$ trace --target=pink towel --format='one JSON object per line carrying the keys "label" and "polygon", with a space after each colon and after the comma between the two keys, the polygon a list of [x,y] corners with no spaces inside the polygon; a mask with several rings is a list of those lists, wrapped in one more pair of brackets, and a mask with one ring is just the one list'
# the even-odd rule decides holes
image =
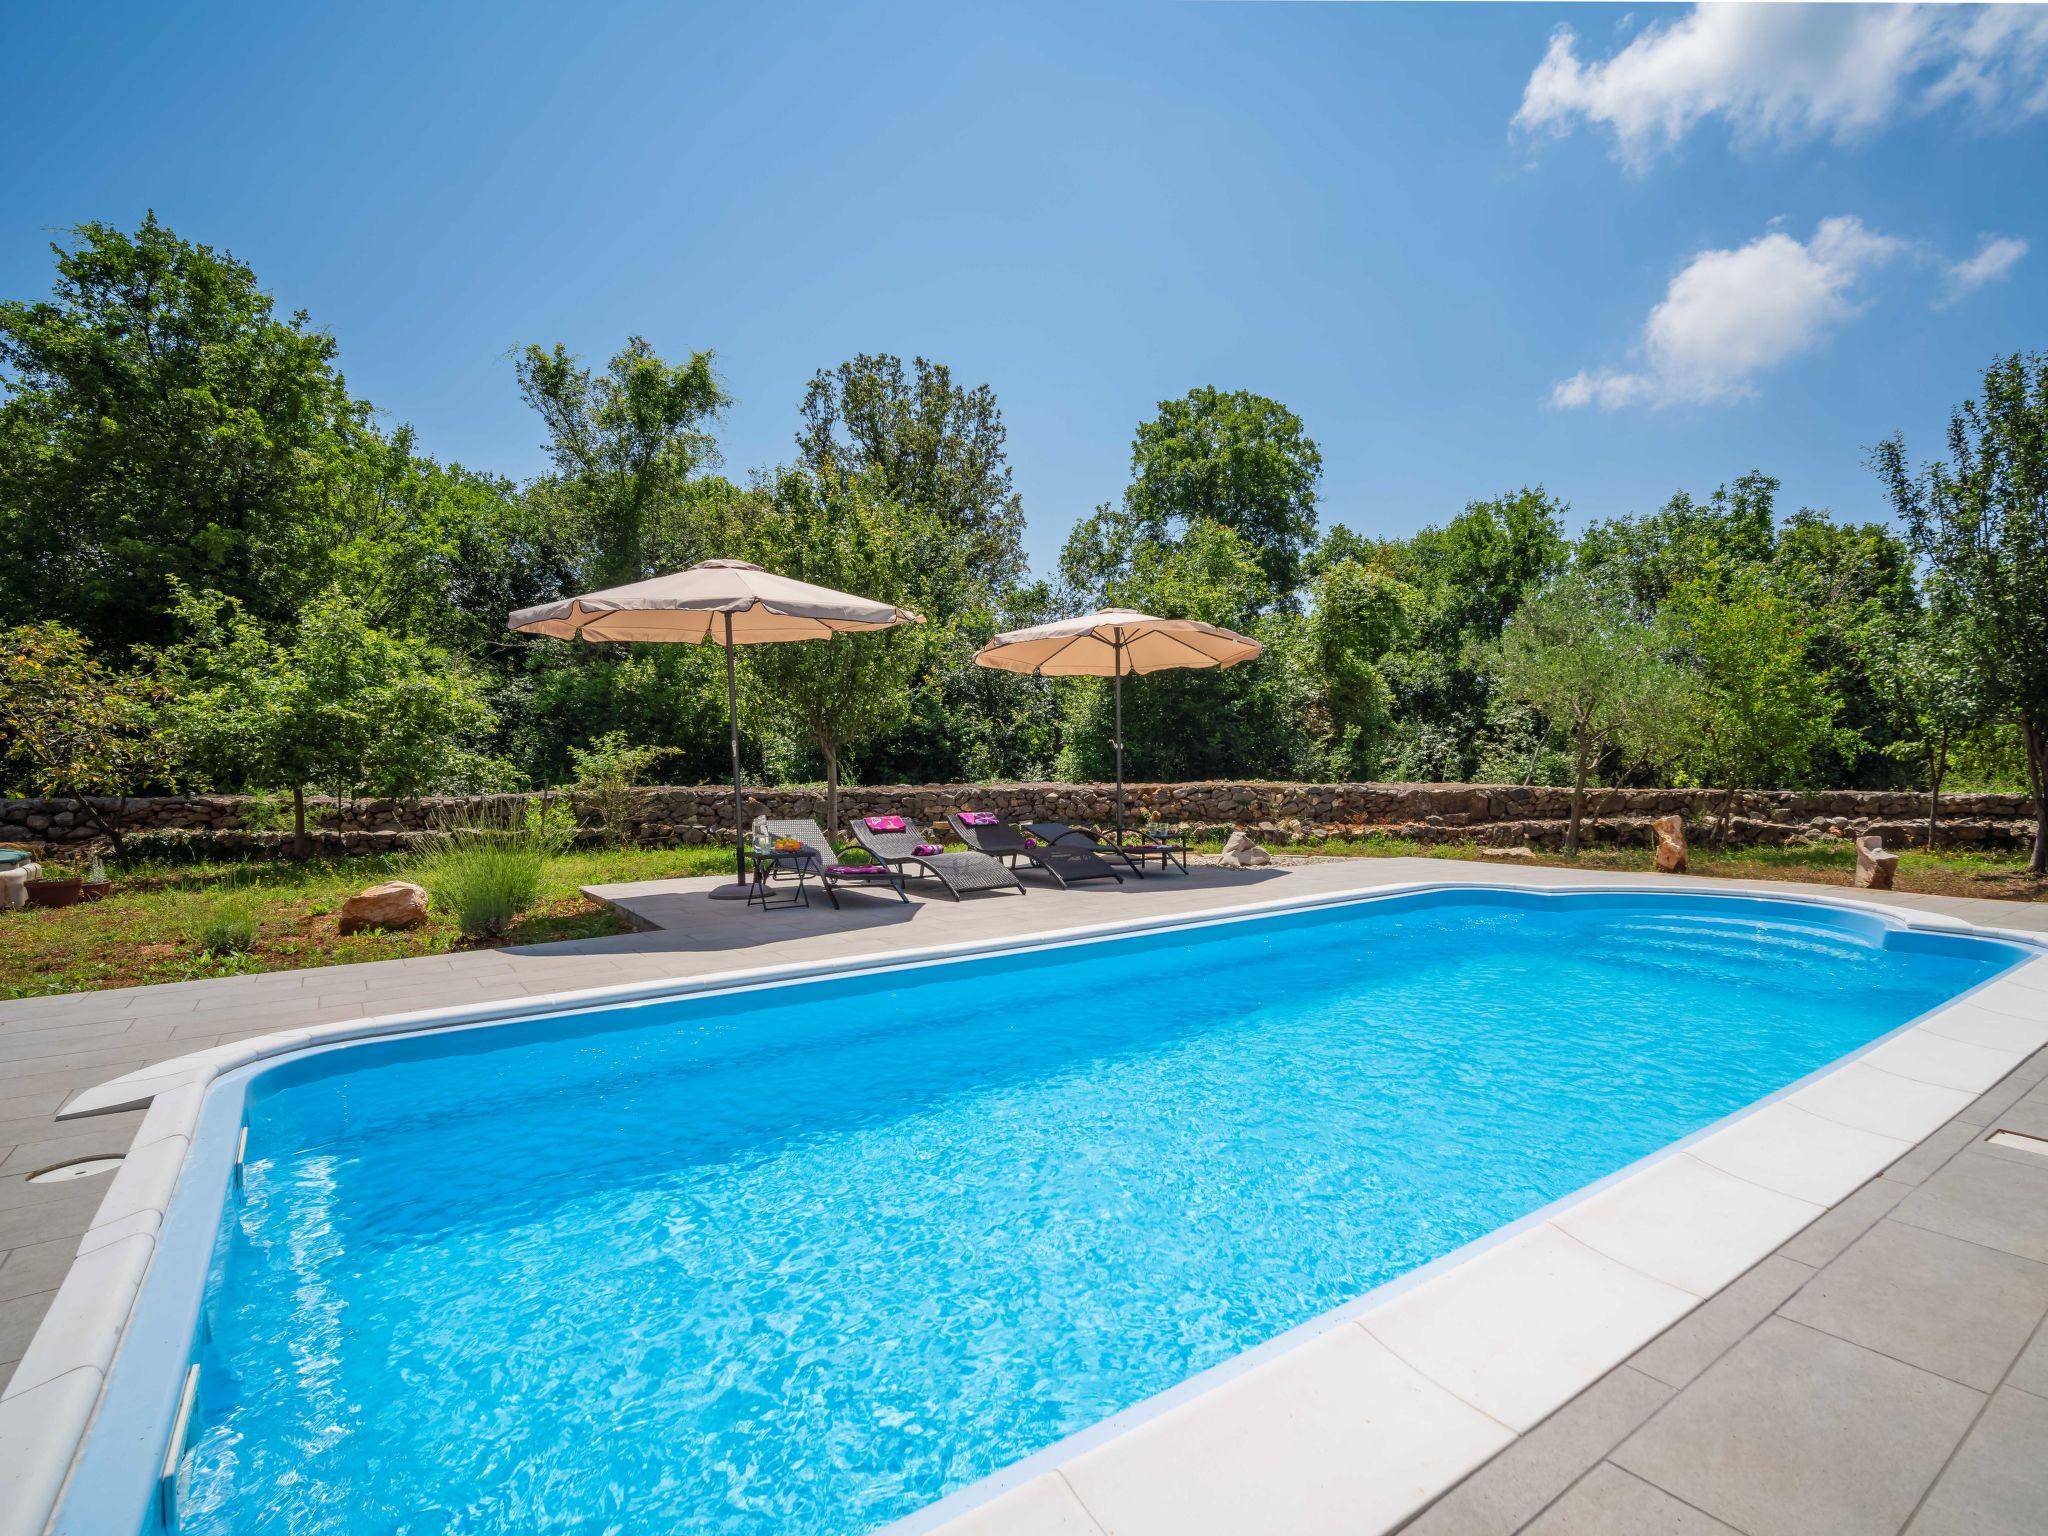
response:
{"label": "pink towel", "polygon": [[828,866],[826,873],[835,876],[856,876],[881,875],[887,873],[885,866],[874,864],[862,865],[836,865]]}
{"label": "pink towel", "polygon": [[999,825],[1001,820],[998,814],[990,812],[969,811],[960,813],[958,819],[964,825],[983,827]]}
{"label": "pink towel", "polygon": [[902,832],[907,830],[905,819],[899,816],[871,816],[866,819],[866,824],[871,831],[878,833]]}
{"label": "pink towel", "polygon": [[943,850],[940,846],[927,843],[920,843],[914,847],[913,854],[918,857],[929,857],[941,854]]}

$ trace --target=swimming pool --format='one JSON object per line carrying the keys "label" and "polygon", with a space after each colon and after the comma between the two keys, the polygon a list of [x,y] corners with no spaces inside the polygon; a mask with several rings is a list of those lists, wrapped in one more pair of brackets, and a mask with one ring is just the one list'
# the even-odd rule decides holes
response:
{"label": "swimming pool", "polygon": [[964,961],[354,1045],[267,1066],[245,1085],[246,1155],[215,1240],[192,1357],[201,1369],[176,1495],[183,1532],[871,1531],[1525,1216],[1766,1096],[1997,974],[2023,952],[1980,940],[1908,932],[1861,913],[1744,898],[1427,893]]}

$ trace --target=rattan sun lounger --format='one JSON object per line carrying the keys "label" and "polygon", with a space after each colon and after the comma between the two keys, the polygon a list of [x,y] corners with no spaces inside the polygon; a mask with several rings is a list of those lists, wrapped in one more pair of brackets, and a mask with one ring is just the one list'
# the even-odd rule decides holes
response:
{"label": "rattan sun lounger", "polygon": [[854,819],[850,825],[856,840],[879,862],[896,869],[908,865],[918,866],[925,874],[939,881],[955,900],[972,891],[1012,889],[1023,895],[1026,889],[1013,871],[983,852],[942,852],[915,824],[902,817],[880,816]]}
{"label": "rattan sun lounger", "polygon": [[1004,861],[1015,871],[1020,858],[1052,877],[1061,887],[1106,878],[1122,883],[1122,877],[1114,867],[1092,850],[1075,846],[1061,847],[1028,836],[993,813],[955,812],[947,817],[955,832],[970,848]]}
{"label": "rattan sun lounger", "polygon": [[859,887],[876,886],[888,888],[907,904],[902,875],[886,863],[850,863],[839,856],[814,820],[766,820],[762,825],[771,838],[791,838],[802,842],[815,861],[819,879],[835,909],[839,907],[836,890],[839,886]]}

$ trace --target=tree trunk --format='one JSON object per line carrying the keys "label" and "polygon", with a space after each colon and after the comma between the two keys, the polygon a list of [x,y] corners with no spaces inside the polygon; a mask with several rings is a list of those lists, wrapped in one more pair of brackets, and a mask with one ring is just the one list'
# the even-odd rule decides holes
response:
{"label": "tree trunk", "polygon": [[1930,803],[1925,847],[1930,853],[1935,849],[1940,795],[1945,772],[1949,731],[1945,727],[1940,733],[1930,765]]}
{"label": "tree trunk", "polygon": [[1588,744],[1582,738],[1576,742],[1575,771],[1565,849],[1566,855],[1575,856],[1579,849],[1586,780],[1589,766]]}
{"label": "tree trunk", "polygon": [[79,813],[88,819],[109,841],[116,863],[126,866],[126,851],[122,828],[125,821],[127,796],[117,797],[115,811],[110,815],[83,797],[74,798],[73,803]]}
{"label": "tree trunk", "polygon": [[2048,874],[2048,729],[2039,719],[2023,718],[2021,724],[2035,809],[2036,827],[2029,872],[2037,876]]}
{"label": "tree trunk", "polygon": [[1717,838],[1718,843],[1723,847],[1727,846],[1732,830],[1732,821],[1738,790],[1731,786],[1726,793]]}
{"label": "tree trunk", "polygon": [[837,746],[821,743],[820,748],[826,767],[826,817],[825,828],[828,841],[839,837],[838,799],[839,785],[839,752]]}
{"label": "tree trunk", "polygon": [[292,852],[294,859],[303,860],[308,856],[308,847],[304,785],[295,783],[292,788],[294,821]]}

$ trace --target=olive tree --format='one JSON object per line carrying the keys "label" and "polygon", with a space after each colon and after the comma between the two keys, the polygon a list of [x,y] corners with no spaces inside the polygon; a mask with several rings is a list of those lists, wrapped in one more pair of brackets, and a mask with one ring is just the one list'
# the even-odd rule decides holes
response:
{"label": "olive tree", "polygon": [[2014,354],[1986,369],[1979,398],[1966,401],[1951,417],[1946,458],[1911,471],[1902,436],[1878,444],[1873,462],[1927,569],[1931,617],[1967,659],[1983,721],[2010,720],[2021,734],[2036,825],[2029,870],[2048,874],[2048,354]]}
{"label": "olive tree", "polygon": [[1565,850],[1569,855],[1579,848],[1587,781],[1600,759],[1610,751],[1640,762],[1664,758],[1677,743],[1687,708],[1688,680],[1662,657],[1658,635],[1585,576],[1574,571],[1533,592],[1508,621],[1497,641],[1477,653],[1480,666],[1500,695],[1534,709],[1568,744],[1574,768]]}

